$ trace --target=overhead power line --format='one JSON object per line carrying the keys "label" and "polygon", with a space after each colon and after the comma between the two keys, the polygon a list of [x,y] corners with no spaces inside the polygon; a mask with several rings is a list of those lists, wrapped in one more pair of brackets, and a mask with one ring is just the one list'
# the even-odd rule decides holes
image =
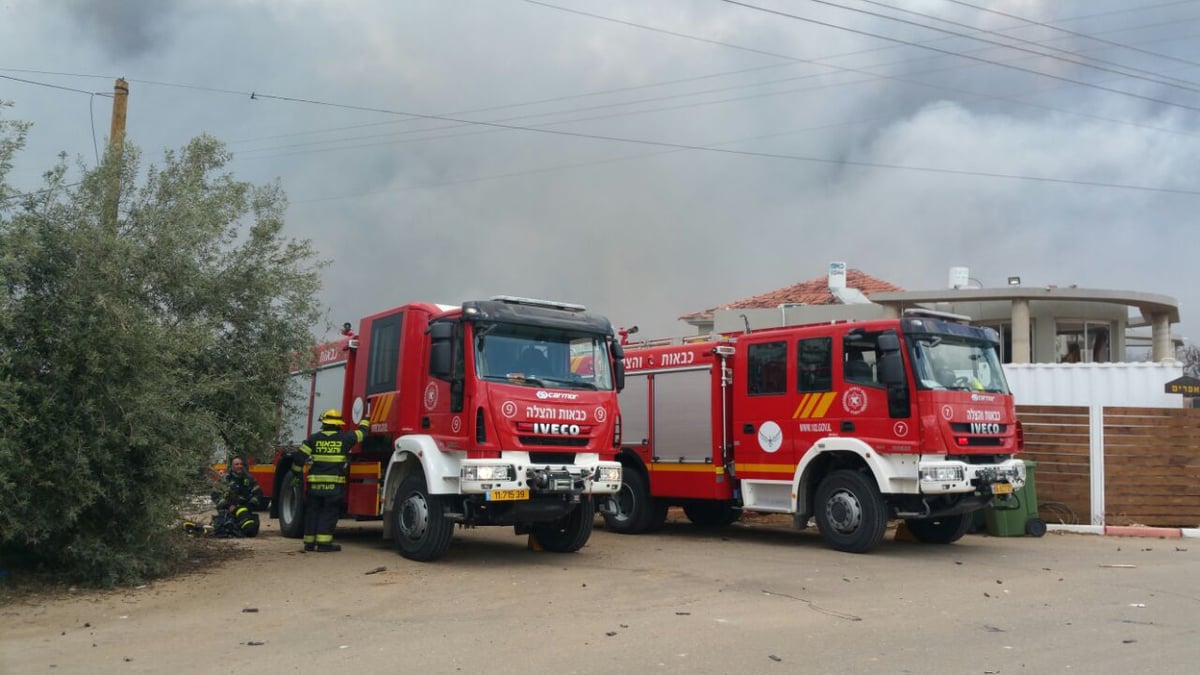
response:
{"label": "overhead power line", "polygon": [[258,98],[287,102],[311,104],[404,115],[429,119],[474,124],[505,129],[569,137],[637,144],[656,147],[709,152],[731,155],[810,162],[847,166],[901,170],[947,175],[957,175],[1111,188],[1190,195],[1200,195],[1200,190],[1191,190],[1067,179],[1043,176],[1030,176],[992,172],[965,170],[870,162],[740,150],[605,135],[531,127],[491,122],[476,122],[444,116],[334,103],[316,100],[259,93]]}
{"label": "overhead power line", "polygon": [[5,79],[19,82],[31,85],[67,91],[92,96],[112,96],[112,92],[98,92],[90,91],[32,80],[5,75],[0,75],[0,79]]}
{"label": "overhead power line", "polygon": [[[612,88],[526,101],[453,111],[445,113],[451,115],[463,115],[539,105],[654,88],[699,81],[746,74],[760,71],[791,67],[804,62],[791,57],[781,57],[787,60],[783,63],[777,63],[687,77],[663,80],[643,84]],[[394,125],[405,120],[387,120],[389,121],[342,126],[246,139],[234,139],[229,143],[239,143],[358,129]],[[661,29],[633,22],[589,13],[533,0],[522,0],[546,8],[584,15],[584,16],[622,24],[635,28],[661,32]],[[817,65],[826,65],[829,60],[899,49],[905,46],[892,44],[826,55],[820,57],[812,62]],[[1130,13],[1134,9],[1121,9],[1097,13],[1055,18],[1056,22],[1068,22],[1077,21],[1115,14]],[[764,85],[793,80],[798,78],[784,78],[722,88],[709,91],[718,91]],[[1137,11],[1152,9],[1185,3],[1195,2],[1197,0],[1172,0],[1174,1],[1139,7]],[[1121,31],[1154,27],[1162,24],[1157,23],[1122,27]],[[688,39],[703,39],[692,35],[680,33],[671,33],[671,35]],[[1057,108],[1042,106],[1034,106],[1071,114],[1081,114]],[[1119,124],[1137,124],[1109,118],[1099,118]],[[951,35],[935,38],[932,42],[951,40]],[[695,96],[698,92],[686,92],[672,97]],[[897,65],[910,62],[910,59],[883,65]],[[1003,35],[1005,30],[1014,30],[1019,27],[997,30],[997,34]],[[737,47],[724,43],[718,43],[722,46]],[[1158,129],[1172,133],[1179,133],[1170,130]],[[967,94],[978,95],[973,92],[962,92]],[[356,138],[370,138],[379,136],[368,136]],[[579,109],[573,109],[566,112],[574,112]],[[531,113],[525,117],[537,116]],[[1120,43],[1109,42],[1115,46]],[[811,77],[816,75],[805,75],[804,77]],[[669,95],[659,98],[671,98]],[[1069,33],[1064,29],[1056,29]],[[1173,24],[1177,22],[1164,22]]]}
{"label": "overhead power line", "polygon": [[[1129,97],[1162,105],[1200,112],[1200,107],[1135,93],[1024,67],[940,48],[921,43],[915,42],[793,14],[736,0],[720,0],[723,2],[752,10],[887,41],[911,46],[947,55],[983,63],[1093,89]],[[846,7],[822,0],[809,0],[813,2],[873,15],[876,13]],[[914,24],[923,28],[951,34],[956,33],[919,24]],[[877,15],[883,18],[910,24],[916,23],[893,17]],[[955,34],[964,37],[989,42],[966,34]],[[1000,43],[995,43],[1000,46],[1013,49],[1021,49]],[[1057,57],[1039,54],[1051,58]]]}
{"label": "overhead power line", "polygon": [[[1166,188],[1086,181],[1079,181],[1067,179],[939,168],[860,162],[793,155],[735,150],[702,145],[683,144],[549,129],[520,125],[462,119],[456,116],[425,114],[358,105],[339,104],[315,99],[236,91],[206,87],[196,87],[165,82],[130,80],[165,86],[174,86],[228,94],[249,95],[253,98],[333,107],[401,116],[413,119],[439,120],[462,125],[468,125],[616,142],[631,143],[674,150],[697,150],[727,154],[866,167],[1023,180],[1185,194],[1199,194],[1195,191]],[[766,54],[771,53],[666,30],[649,28],[663,33]],[[770,54],[778,58],[812,63],[826,67],[855,72],[864,72],[874,77],[882,77],[872,73],[822,64],[812,59],[801,59],[779,54]],[[1084,86],[1095,86],[1034,71],[1027,72]],[[884,37],[889,41],[925,48],[922,44]],[[959,56],[964,55],[929,47],[933,51]],[[525,0],[530,3],[560,9],[555,6],[531,0]],[[1006,65],[984,59],[964,57],[996,65]],[[616,21],[641,28],[648,28],[637,23]],[[607,18],[580,12],[575,12],[599,18]],[[744,3],[732,2],[739,5],[755,8]],[[832,27],[849,30],[839,26]]]}
{"label": "overhead power line", "polygon": [[[1162,76],[1158,73],[1091,56],[1083,56],[1068,50],[987,29],[921,12],[893,6],[876,0],[859,0],[859,2],[968,29],[980,33],[995,35],[1027,45],[1052,51],[1066,56],[1058,56],[1016,46],[979,38],[977,34],[962,34],[949,31],[953,37],[962,37],[1027,53],[1059,60],[1104,72],[1110,72],[1130,78],[1178,88],[1200,94],[1200,84],[1179,78]],[[851,9],[869,15],[907,23],[931,30],[942,31],[942,29],[858,9]],[[1072,59],[1067,56],[1082,56],[1086,61]],[[1114,68],[1103,68],[1092,64],[1104,64]]]}
{"label": "overhead power line", "polygon": [[[1092,34],[1087,34],[1067,29],[1052,23],[1038,21],[1010,13],[981,6],[960,0],[943,0],[951,3],[970,8],[983,12],[1020,21],[1026,24],[1047,28],[1068,35],[1110,46],[1132,51],[1157,58],[1168,60],[1191,66],[1200,66],[1199,62],[1145,49],[1132,45],[1104,39]],[[1179,2],[1163,3],[1165,5],[1172,5],[1193,2],[1195,0],[1180,0]]]}

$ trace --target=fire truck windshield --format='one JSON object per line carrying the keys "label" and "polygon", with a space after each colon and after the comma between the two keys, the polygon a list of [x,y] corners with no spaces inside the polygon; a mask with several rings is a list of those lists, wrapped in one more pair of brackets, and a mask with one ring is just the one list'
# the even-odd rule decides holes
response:
{"label": "fire truck windshield", "polygon": [[503,381],[546,388],[613,390],[613,379],[609,364],[606,340],[602,335],[520,324],[479,322],[475,324],[474,357],[476,371],[482,379],[494,381]]}
{"label": "fire truck windshield", "polygon": [[955,335],[909,334],[911,342],[910,353],[918,388],[937,390],[963,390],[1007,394],[1009,390],[997,354],[995,344],[987,341]]}

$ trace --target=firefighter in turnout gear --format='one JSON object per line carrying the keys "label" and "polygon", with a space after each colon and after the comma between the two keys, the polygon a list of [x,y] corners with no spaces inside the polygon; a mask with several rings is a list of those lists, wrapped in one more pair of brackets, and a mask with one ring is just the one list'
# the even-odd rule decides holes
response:
{"label": "firefighter in turnout gear", "polygon": [[217,513],[213,520],[214,533],[218,536],[230,536],[253,537],[257,535],[260,525],[259,517],[255,512],[263,507],[262,490],[253,476],[246,470],[244,460],[240,457],[234,457],[231,461],[229,470],[223,478],[223,492],[213,494],[217,504]]}
{"label": "firefighter in turnout gear", "polygon": [[366,437],[370,424],[369,416],[364,415],[357,428],[352,431],[341,431],[344,423],[339,410],[331,409],[322,414],[320,418],[322,428],[303,442],[299,449],[306,457],[305,461],[309,464],[304,513],[304,551],[331,552],[340,550],[340,546],[333,543],[333,533],[340,514],[341,503],[346,487],[348,462],[350,449]]}

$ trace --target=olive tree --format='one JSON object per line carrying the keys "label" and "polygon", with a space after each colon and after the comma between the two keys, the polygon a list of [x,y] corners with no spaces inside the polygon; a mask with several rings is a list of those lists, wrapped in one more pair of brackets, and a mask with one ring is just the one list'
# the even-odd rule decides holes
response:
{"label": "olive tree", "polygon": [[[216,139],[203,135],[142,171],[137,150],[128,146],[120,163],[110,157],[76,183],[67,184],[64,160],[45,174],[45,189],[17,197],[4,185],[4,173],[23,142],[26,126],[0,121],[0,283],[8,290],[0,304],[0,555],[6,565],[39,567],[73,581],[102,585],[130,583],[171,571],[181,551],[175,512],[218,447],[259,454],[272,442],[290,359],[311,344],[321,265],[309,243],[284,236],[285,198],[277,184],[257,186],[236,180],[224,168],[231,156]],[[112,187],[120,184],[119,211],[112,211]]]}

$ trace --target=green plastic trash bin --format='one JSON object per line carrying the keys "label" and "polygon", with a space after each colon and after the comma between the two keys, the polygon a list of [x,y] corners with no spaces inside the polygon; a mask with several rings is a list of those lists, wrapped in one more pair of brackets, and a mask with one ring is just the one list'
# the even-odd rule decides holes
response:
{"label": "green plastic trash bin", "polygon": [[1013,496],[1004,502],[998,501],[992,506],[985,509],[985,523],[988,534],[995,536],[1027,536],[1042,537],[1046,531],[1046,523],[1039,517],[1035,481],[1035,472],[1036,462],[1032,460],[1023,460],[1026,468],[1026,481],[1023,487],[1015,491]]}

